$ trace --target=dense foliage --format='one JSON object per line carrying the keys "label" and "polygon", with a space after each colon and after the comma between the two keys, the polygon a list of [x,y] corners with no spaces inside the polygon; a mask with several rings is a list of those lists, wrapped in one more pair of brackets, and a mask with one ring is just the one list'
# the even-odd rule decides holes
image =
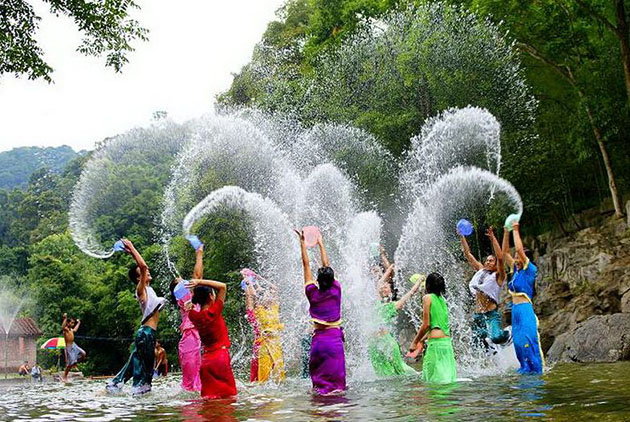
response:
{"label": "dense foliage", "polygon": [[0,152],[0,189],[24,188],[28,185],[29,178],[33,172],[41,168],[45,167],[56,173],[60,173],[72,159],[77,158],[77,153],[71,148],[67,146],[59,147],[23,147],[15,148],[9,151]]}
{"label": "dense foliage", "polygon": [[[129,17],[130,10],[138,7],[133,0],[110,1],[44,0],[51,13],[58,16],[65,15],[72,19],[84,37],[77,50],[83,54],[97,56],[106,55],[106,64],[119,72],[127,61],[126,54],[134,49],[130,43],[137,39],[146,40],[147,30],[141,27],[137,21]],[[25,75],[30,79],[42,78],[50,82],[53,69],[44,59],[44,54],[36,38],[36,33],[40,19],[29,2],[24,0],[3,0],[0,4],[0,74],[9,73],[17,76]]]}
{"label": "dense foliage", "polygon": [[[89,359],[79,367],[86,374],[111,374],[118,370],[126,358],[132,337],[140,322],[140,309],[134,297],[134,287],[127,277],[127,269],[132,262],[128,255],[118,254],[107,260],[91,258],[77,248],[68,229],[68,199],[89,155],[74,159],[60,175],[45,168],[33,173],[26,189],[0,190],[0,283],[27,299],[20,315],[35,317],[44,335],[40,341],[61,335],[61,316],[65,312],[82,320],[76,341],[87,351]],[[162,264],[162,248],[157,242],[152,223],[160,211],[160,198],[168,173],[166,168],[158,175],[146,171],[140,165],[125,167],[126,178],[116,179],[117,200],[125,204],[124,213],[118,213],[118,219],[98,222],[117,234],[126,231],[148,263],[154,274],[154,287],[159,294],[169,297],[168,286],[171,276]],[[243,247],[247,226],[240,223],[243,217],[226,211],[203,221],[198,234],[206,244],[204,276],[230,283],[230,292],[239,292],[240,276],[234,270],[249,264],[250,251]],[[178,311],[176,306],[168,306],[162,317],[157,336],[166,347],[170,363],[177,366]],[[171,249],[182,276],[190,276],[194,262],[193,250],[184,238],[176,238]],[[236,330],[240,328],[239,320],[244,313],[242,297],[237,294],[228,297],[226,311],[229,328]],[[40,351],[39,358],[45,367],[56,365],[58,355],[54,352]]]}
{"label": "dense foliage", "polygon": [[[628,133],[630,129],[629,108],[630,65],[628,51],[627,0],[551,1],[534,2],[481,0],[443,2],[442,21],[428,20],[410,26],[388,45],[364,43],[356,47],[364,26],[385,20],[384,29],[392,25],[387,13],[406,10],[411,4],[429,11],[435,4],[425,1],[339,0],[289,0],[279,12],[277,21],[271,23],[254,51],[253,59],[235,76],[231,88],[217,99],[226,106],[251,105],[271,110],[295,110],[307,124],[322,119],[349,121],[376,134],[390,151],[400,156],[408,149],[410,135],[419,133],[423,120],[449,107],[471,104],[486,107],[499,118],[503,128],[502,145],[504,160],[502,175],[514,184],[525,200],[525,221],[543,231],[567,221],[573,213],[608,201],[619,215],[623,211],[619,198],[630,184]],[[518,121],[513,114],[515,105],[500,100],[514,80],[506,80],[489,53],[500,47],[501,38],[522,61],[524,75],[538,103],[533,131],[537,136],[525,137],[513,132]],[[332,75],[334,81],[320,96],[321,81],[330,81]],[[362,55],[367,58],[357,63],[347,61]],[[476,15],[471,17],[460,7],[471,9]],[[437,27],[430,36],[421,36]]]}

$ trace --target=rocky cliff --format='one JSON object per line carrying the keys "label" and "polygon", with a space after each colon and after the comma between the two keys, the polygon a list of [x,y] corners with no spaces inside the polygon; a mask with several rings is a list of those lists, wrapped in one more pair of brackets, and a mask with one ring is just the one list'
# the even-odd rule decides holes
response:
{"label": "rocky cliff", "polygon": [[582,222],[576,221],[581,227],[571,234],[563,236],[543,235],[535,240],[536,249],[542,253],[538,259],[540,274],[538,281],[538,295],[535,300],[536,308],[540,323],[541,341],[550,361],[569,361],[588,362],[630,359],[630,229],[627,221],[605,217],[594,219],[584,218]]}

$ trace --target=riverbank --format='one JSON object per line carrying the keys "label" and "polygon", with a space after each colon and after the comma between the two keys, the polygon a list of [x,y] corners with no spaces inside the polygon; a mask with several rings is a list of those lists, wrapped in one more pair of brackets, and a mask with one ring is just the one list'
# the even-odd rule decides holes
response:
{"label": "riverbank", "polygon": [[574,231],[568,234],[547,233],[529,241],[538,253],[539,276],[537,296],[534,302],[540,323],[541,341],[543,348],[547,353],[550,361],[577,362],[608,362],[630,359],[630,287],[630,229],[627,220],[616,219],[599,210],[591,210],[573,218]]}

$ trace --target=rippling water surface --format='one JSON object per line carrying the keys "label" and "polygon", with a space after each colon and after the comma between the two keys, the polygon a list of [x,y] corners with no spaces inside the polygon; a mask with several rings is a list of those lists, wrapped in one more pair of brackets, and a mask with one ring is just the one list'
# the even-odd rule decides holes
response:
{"label": "rippling water surface", "polygon": [[630,421],[630,362],[611,364],[570,364],[558,365],[541,376],[507,375],[475,378],[449,386],[426,386],[415,378],[401,378],[350,383],[348,393],[342,397],[314,397],[309,392],[310,383],[306,380],[290,380],[279,387],[239,385],[239,398],[234,401],[204,401],[179,389],[177,377],[156,380],[152,394],[138,398],[127,395],[110,396],[105,393],[103,381],[78,381],[66,386],[57,383],[23,384],[0,387],[0,419],[6,421],[114,421],[332,421],[371,421],[380,420],[403,421],[469,421],[533,419],[576,422],[585,420],[610,421]]}

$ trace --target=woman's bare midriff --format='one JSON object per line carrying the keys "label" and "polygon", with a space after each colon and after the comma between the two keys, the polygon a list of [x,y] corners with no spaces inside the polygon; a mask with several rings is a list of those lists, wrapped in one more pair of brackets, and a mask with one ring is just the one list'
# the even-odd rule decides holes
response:
{"label": "woman's bare midriff", "polygon": [[484,313],[492,311],[497,309],[497,305],[484,294],[478,291],[475,296],[476,302],[476,309],[478,313]]}
{"label": "woman's bare midriff", "polygon": [[514,295],[512,298],[513,305],[525,303],[529,302],[529,301],[526,297],[518,295]]}
{"label": "woman's bare midriff", "polygon": [[448,337],[442,330],[438,328],[435,328],[431,330],[428,336],[428,339],[437,338],[441,338]]}
{"label": "woman's bare midriff", "polygon": [[325,325],[317,323],[313,323],[314,327],[314,329],[318,330],[319,329],[326,329],[341,328],[338,326],[333,326]]}
{"label": "woman's bare midriff", "polygon": [[156,312],[143,324],[143,326],[147,326],[155,330],[157,330],[157,328],[159,320],[159,312],[160,311]]}

